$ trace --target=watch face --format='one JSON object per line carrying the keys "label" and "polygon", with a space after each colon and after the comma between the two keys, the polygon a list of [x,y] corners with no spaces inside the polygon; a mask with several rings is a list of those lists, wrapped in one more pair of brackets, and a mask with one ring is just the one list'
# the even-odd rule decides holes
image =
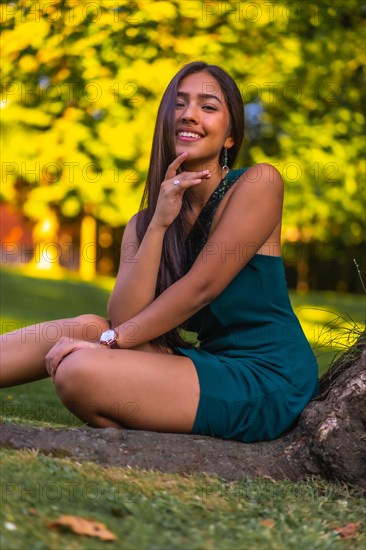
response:
{"label": "watch face", "polygon": [[108,341],[114,339],[116,334],[114,330],[111,329],[106,331],[101,336],[104,341]]}
{"label": "watch face", "polygon": [[117,332],[113,329],[109,329],[101,334],[100,339],[100,343],[111,348],[118,348],[117,341],[117,336],[118,338]]}

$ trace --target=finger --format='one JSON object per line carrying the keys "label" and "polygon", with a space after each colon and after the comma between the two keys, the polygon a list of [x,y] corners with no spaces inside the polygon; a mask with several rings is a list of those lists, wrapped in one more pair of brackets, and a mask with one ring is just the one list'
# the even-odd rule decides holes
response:
{"label": "finger", "polygon": [[169,179],[175,176],[178,169],[187,157],[189,153],[185,152],[181,154],[175,159],[173,161],[168,167],[166,174],[165,179]]}
{"label": "finger", "polygon": [[[170,180],[173,189],[174,187],[178,193],[185,190],[190,187],[201,183],[203,179],[204,178],[196,178],[188,180],[182,180],[178,178],[174,178]],[[173,182],[177,180],[178,179],[179,180],[179,184]]]}
{"label": "finger", "polygon": [[87,348],[98,349],[105,349],[101,344],[97,343],[88,342],[80,340],[74,341],[67,341],[65,346],[65,340],[61,348],[60,349],[56,348],[56,350],[53,348],[55,352],[50,362],[50,374],[53,380],[54,380],[57,370],[64,359],[69,355],[78,350]]}
{"label": "finger", "polygon": [[51,366],[51,377],[53,381],[54,381],[56,373],[63,360],[74,351],[76,349],[72,349],[68,351],[64,350],[56,355],[55,356],[52,361]]}
{"label": "finger", "polygon": [[54,346],[45,357],[45,362],[47,373],[52,377],[53,370],[54,366],[55,354],[55,346]]}
{"label": "finger", "polygon": [[46,361],[47,367],[47,371],[52,380],[54,380],[54,376],[57,369],[57,367],[59,363],[59,359],[58,355],[53,353]]}
{"label": "finger", "polygon": [[51,376],[51,368],[50,361],[46,355],[45,360],[45,362],[46,370],[49,376]]}
{"label": "finger", "polygon": [[51,349],[45,357],[46,369],[49,375],[53,378],[56,371],[60,363],[64,357],[76,349],[77,343],[76,341],[70,340],[66,337],[62,337]]}
{"label": "finger", "polygon": [[183,172],[173,177],[165,182],[163,183],[168,183],[169,186],[172,182],[174,186],[182,187],[186,184],[190,185],[192,183],[200,183],[204,179],[208,179],[212,176],[208,169],[198,172]]}

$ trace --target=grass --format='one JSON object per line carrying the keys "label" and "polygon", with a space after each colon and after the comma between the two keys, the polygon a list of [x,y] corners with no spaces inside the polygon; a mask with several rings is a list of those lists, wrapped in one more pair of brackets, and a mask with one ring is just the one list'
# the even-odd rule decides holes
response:
{"label": "grass", "polygon": [[[3,270],[1,276],[1,332],[3,333],[35,323],[52,319],[73,317],[82,313],[95,313],[105,316],[107,303],[112,283],[101,279],[99,285],[82,282],[71,278],[67,280],[52,280],[27,276],[16,270]],[[58,427],[63,426],[81,426],[79,420],[66,410],[61,404],[51,381],[45,380],[0,391],[0,405],[3,421],[16,423]]]}
{"label": "grass", "polygon": [[65,513],[101,522],[118,537],[116,541],[108,543],[109,549],[239,549],[272,550],[364,549],[364,532],[360,529],[354,539],[341,539],[336,529],[351,523],[363,521],[364,505],[362,495],[341,485],[327,483],[317,480],[296,484],[260,480],[227,483],[218,478],[201,475],[186,476],[117,468],[106,469],[92,464],[81,465],[65,459],[50,458],[31,451],[20,452],[4,451],[2,459],[2,525],[7,526],[2,531],[0,546],[8,550],[31,549],[100,549],[107,543],[51,528],[49,524]]}
{"label": "grass", "polygon": [[56,280],[40,278],[25,275],[22,271],[2,269],[1,278],[1,314],[2,332],[6,332],[7,324],[13,324],[18,327],[21,323],[24,326],[34,323],[60,318],[71,317],[84,313],[95,313],[105,316],[107,303],[112,285],[112,280],[100,279],[97,284],[86,283],[72,277],[64,280]]}
{"label": "grass", "polygon": [[289,293],[294,310],[299,318],[304,331],[313,349],[318,361],[320,376],[327,371],[332,361],[342,352],[346,351],[355,341],[364,329],[366,320],[366,298],[364,294],[359,295],[327,291],[322,293],[313,291],[305,294],[301,294],[293,292]]}
{"label": "grass", "polygon": [[[362,495],[342,484],[313,479],[305,483],[275,482],[261,479],[243,482],[228,483],[218,478],[199,475],[173,475],[128,468],[104,468],[97,465],[44,456],[33,451],[15,451],[4,449],[1,454],[1,493],[0,547],[5,549],[101,549],[106,542],[50,528],[50,523],[62,514],[71,514],[103,522],[117,537],[116,542],[107,542],[109,548],[144,549],[221,549],[235,548],[256,550],[364,549],[366,533],[360,528],[354,538],[341,538],[336,528],[363,521],[364,505]],[[91,312],[104,315],[112,281],[102,279],[93,285],[71,279],[61,280],[36,279],[13,270],[5,270],[2,275],[2,330],[7,330],[39,321]],[[319,368],[325,370],[332,355],[342,347],[351,327],[365,321],[363,297],[330,293],[310,293],[302,296],[292,293],[291,300],[311,343],[322,362]],[[0,391],[0,402],[3,421],[30,425],[61,427],[82,425],[60,404],[52,382],[45,380]],[[325,331],[327,338],[318,338]]]}

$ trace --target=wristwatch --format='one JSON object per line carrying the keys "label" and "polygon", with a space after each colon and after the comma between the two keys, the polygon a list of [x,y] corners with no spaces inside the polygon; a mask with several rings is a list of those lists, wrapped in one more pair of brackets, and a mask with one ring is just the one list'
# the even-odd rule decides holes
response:
{"label": "wristwatch", "polygon": [[100,344],[113,349],[118,349],[119,347],[117,341],[118,336],[117,332],[113,329],[109,329],[109,330],[103,332],[100,337]]}

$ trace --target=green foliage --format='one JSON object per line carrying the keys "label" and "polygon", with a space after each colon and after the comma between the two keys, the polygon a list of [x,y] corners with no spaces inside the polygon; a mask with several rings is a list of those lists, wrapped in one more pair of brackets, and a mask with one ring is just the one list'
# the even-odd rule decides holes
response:
{"label": "green foliage", "polygon": [[115,2],[104,0],[99,2],[56,0],[49,2],[30,0],[25,3],[3,4],[3,39],[2,44],[4,153],[2,199],[22,207],[26,215],[33,219],[41,219],[51,205],[63,221],[88,213],[113,226],[124,225],[138,208],[148,167],[153,128],[160,98],[171,77],[186,62],[201,59],[221,65],[235,78],[247,106],[248,120],[246,144],[238,164],[248,164],[266,161],[275,164],[283,175],[287,188],[284,219],[284,241],[300,241],[341,239],[346,245],[362,243],[362,184],[364,171],[362,130],[364,119],[361,106],[362,74],[361,22],[365,14],[358,0],[339,0],[335,3],[252,2],[245,3],[185,1]]}

